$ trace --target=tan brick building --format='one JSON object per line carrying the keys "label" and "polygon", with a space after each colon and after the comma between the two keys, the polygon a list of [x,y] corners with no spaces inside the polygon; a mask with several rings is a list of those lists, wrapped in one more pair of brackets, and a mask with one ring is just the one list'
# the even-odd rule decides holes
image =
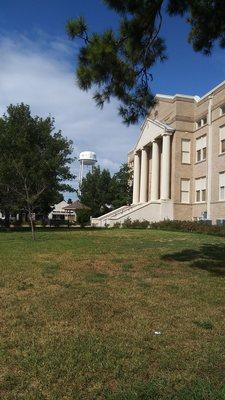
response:
{"label": "tan brick building", "polygon": [[189,220],[208,219],[215,223],[219,220],[225,220],[225,81],[202,97],[181,95],[170,96],[166,95],[156,95],[156,105],[150,112],[141,128],[140,135],[134,148],[128,153],[128,161],[134,169],[134,180],[133,205],[125,206],[93,221],[93,225],[103,226],[107,223],[112,226],[116,222],[122,222],[127,218],[154,221],[166,219]]}

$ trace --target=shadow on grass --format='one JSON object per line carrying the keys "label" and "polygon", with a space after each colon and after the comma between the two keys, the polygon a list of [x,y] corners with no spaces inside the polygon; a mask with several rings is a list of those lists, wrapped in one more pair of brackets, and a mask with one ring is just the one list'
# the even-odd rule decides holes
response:
{"label": "shadow on grass", "polygon": [[167,261],[190,262],[189,266],[193,268],[198,268],[207,271],[212,274],[216,276],[220,276],[225,277],[225,244],[204,244],[197,250],[187,249],[174,253],[165,255],[161,258]]}

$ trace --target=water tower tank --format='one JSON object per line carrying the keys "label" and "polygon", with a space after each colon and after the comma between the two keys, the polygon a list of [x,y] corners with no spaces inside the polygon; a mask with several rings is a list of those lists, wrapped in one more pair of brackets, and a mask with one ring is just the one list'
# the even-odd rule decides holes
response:
{"label": "water tower tank", "polygon": [[84,165],[88,165],[93,166],[97,161],[96,153],[91,151],[84,151],[80,153],[79,158],[80,163],[82,163]]}
{"label": "water tower tank", "polygon": [[81,185],[84,175],[85,177],[86,173],[92,171],[93,173],[93,168],[97,161],[96,153],[91,151],[85,151],[81,152],[78,159],[80,164],[79,178],[79,182]]}

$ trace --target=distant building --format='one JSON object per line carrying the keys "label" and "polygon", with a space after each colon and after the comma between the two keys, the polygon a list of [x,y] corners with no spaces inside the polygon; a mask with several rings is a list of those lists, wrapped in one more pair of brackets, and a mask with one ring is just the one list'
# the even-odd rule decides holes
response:
{"label": "distant building", "polygon": [[65,221],[71,220],[75,220],[76,216],[75,212],[71,210],[65,210],[65,207],[69,205],[68,204],[66,201],[62,201],[59,203],[54,205],[52,211],[49,213],[48,218],[51,220],[67,220]]}
{"label": "distant building", "polygon": [[122,207],[96,219],[92,219],[92,226],[103,226],[107,224],[111,226],[128,218],[141,220],[158,221],[166,219],[187,220],[195,220],[204,219],[211,220],[213,224],[218,223],[225,223],[225,81],[200,98],[196,96],[180,95],[170,96],[161,94],[156,96],[156,105],[150,111],[144,123],[141,128],[140,135],[134,148],[128,153],[128,161],[134,171],[133,182],[133,205]]}
{"label": "distant building", "polygon": [[74,218],[75,222],[77,218],[76,215],[77,211],[83,209],[90,210],[90,208],[81,203],[79,200],[74,201],[73,203],[69,204],[63,208],[67,212],[73,212],[74,214]]}

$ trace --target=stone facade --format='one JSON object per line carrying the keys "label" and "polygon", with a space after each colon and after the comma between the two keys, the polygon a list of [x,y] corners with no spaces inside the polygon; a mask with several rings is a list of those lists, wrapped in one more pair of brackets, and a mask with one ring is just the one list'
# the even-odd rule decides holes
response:
{"label": "stone facade", "polygon": [[[201,98],[197,96],[175,95],[176,96],[156,95],[156,105],[150,111],[141,129],[140,135],[134,148],[128,153],[128,161],[134,171],[133,194],[133,205],[115,211],[101,218],[100,227],[106,223],[113,226],[115,222],[123,222],[126,218],[155,221],[166,219],[189,220],[208,219],[215,223],[219,220],[225,220],[225,81]],[[99,225],[96,220],[92,225]]]}

